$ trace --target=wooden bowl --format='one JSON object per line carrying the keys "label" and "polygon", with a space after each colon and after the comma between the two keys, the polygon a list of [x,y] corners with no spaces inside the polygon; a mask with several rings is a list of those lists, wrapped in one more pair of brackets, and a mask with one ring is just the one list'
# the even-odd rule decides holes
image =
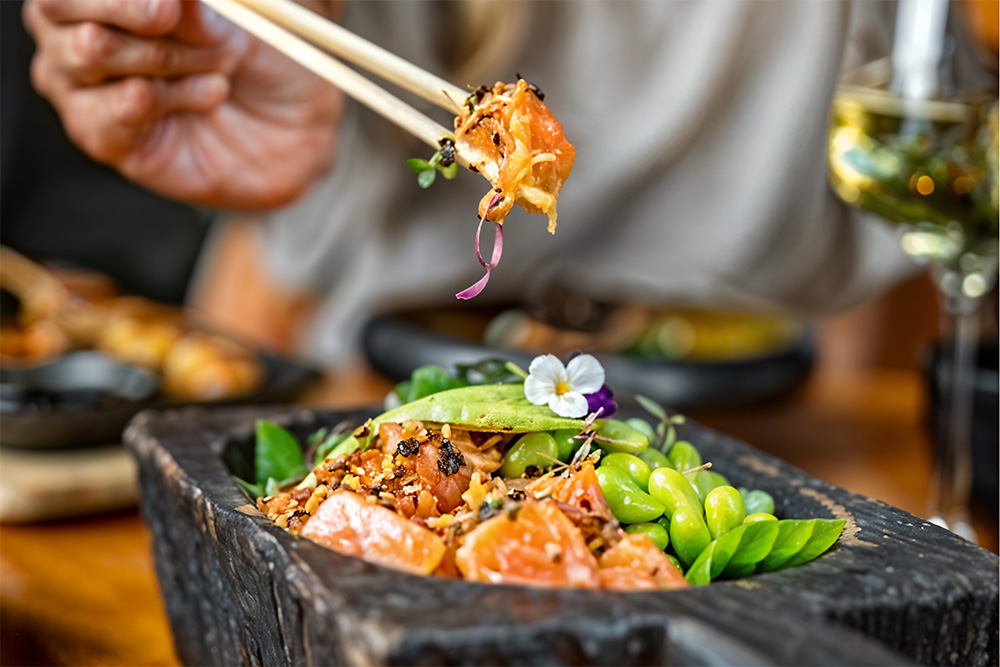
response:
{"label": "wooden bowl", "polygon": [[624,593],[488,585],[401,573],[333,552],[276,528],[255,507],[230,476],[252,465],[254,419],[275,418],[301,437],[322,426],[374,412],[341,413],[240,408],[209,412],[199,409],[139,414],[126,431],[126,442],[138,460],[142,485],[142,509],[153,531],[156,566],[180,657],[187,664],[880,664],[997,664],[998,652],[998,556],[903,511],[829,485],[743,443],[692,424],[680,430],[734,484],[765,489],[774,496],[779,517],[842,517],[848,521],[842,538],[828,553],[804,566],[683,591]]}

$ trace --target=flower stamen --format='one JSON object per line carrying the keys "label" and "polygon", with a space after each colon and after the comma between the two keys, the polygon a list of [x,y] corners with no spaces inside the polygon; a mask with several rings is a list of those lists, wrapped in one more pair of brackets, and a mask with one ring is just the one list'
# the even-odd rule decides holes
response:
{"label": "flower stamen", "polygon": [[555,386],[555,394],[560,396],[570,391],[570,386],[568,382],[558,382]]}

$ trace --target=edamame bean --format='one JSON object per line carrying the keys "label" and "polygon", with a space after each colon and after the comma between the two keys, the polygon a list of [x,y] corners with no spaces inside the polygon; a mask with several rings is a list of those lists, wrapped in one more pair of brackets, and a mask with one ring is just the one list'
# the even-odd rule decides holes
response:
{"label": "edamame bean", "polygon": [[683,575],[684,569],[681,564],[679,560],[674,556],[670,554],[665,554],[667,557],[673,564]]}
{"label": "edamame bean", "polygon": [[687,506],[688,505],[679,506],[671,518],[669,535],[671,544],[679,559],[686,567],[693,563],[704,549],[712,540],[710,533],[700,513]]}
{"label": "edamame bean", "polygon": [[623,471],[615,467],[602,465],[597,470],[598,481],[606,500],[615,517],[623,523],[638,523],[651,521],[663,514],[664,506],[659,502],[641,490],[637,484]]}
{"label": "edamame bean", "polygon": [[594,443],[606,452],[622,452],[637,454],[647,449],[649,441],[646,435],[624,422],[613,419],[597,419],[594,423],[596,434]]}
{"label": "edamame bean", "polygon": [[702,459],[700,454],[696,448],[690,443],[686,441],[679,441],[674,444],[666,455],[675,469],[682,472],[702,465]]}
{"label": "edamame bean", "polygon": [[645,492],[648,488],[648,482],[650,474],[650,469],[648,465],[637,456],[620,452],[617,452],[604,455],[599,462],[601,466],[611,466],[619,469],[623,471]]}
{"label": "edamame bean", "polygon": [[706,470],[706,473],[710,476],[714,483],[713,489],[721,486],[731,486],[728,479],[723,475],[712,470]]}
{"label": "edamame bean", "polygon": [[659,468],[651,472],[648,484],[648,492],[655,499],[664,505],[666,514],[671,518],[679,506],[685,506],[701,513],[703,506],[695,490],[684,476],[672,468]]}
{"label": "edamame bean", "polygon": [[558,458],[564,462],[569,462],[582,444],[583,440],[576,437],[580,432],[572,429],[561,429],[551,433],[558,447]]}
{"label": "edamame bean", "polygon": [[685,474],[684,476],[695,490],[702,504],[709,493],[714,487],[712,479],[703,469],[695,472]]}
{"label": "edamame bean", "polygon": [[739,490],[743,498],[747,514],[764,513],[774,514],[775,508],[774,500],[772,496],[763,490],[750,490],[740,486]]}
{"label": "edamame bean", "polygon": [[707,527],[712,538],[716,539],[744,522],[745,516],[745,509],[742,497],[738,490],[730,486],[719,486],[708,492],[705,501],[705,515]]}
{"label": "edamame bean", "polygon": [[779,521],[775,515],[767,513],[754,513],[746,515],[744,519],[744,523],[751,523],[765,521]]}
{"label": "edamame bean", "polygon": [[720,486],[728,486],[728,480],[723,476],[710,470],[701,470],[693,473],[689,473],[685,475],[695,489],[700,499],[704,501],[708,494],[711,490]]}
{"label": "edamame bean", "polygon": [[558,454],[558,449],[556,441],[550,434],[542,432],[525,434],[513,444],[506,454],[499,472],[503,478],[517,478],[523,476],[527,467],[533,465],[542,468],[551,467]]}
{"label": "edamame bean", "polygon": [[639,418],[631,418],[624,421],[625,423],[646,436],[648,440],[652,441],[656,435],[653,428],[646,420]]}
{"label": "edamame bean", "polygon": [[669,537],[668,530],[658,523],[643,522],[643,523],[632,524],[625,527],[625,532],[632,534],[643,534],[648,536],[656,547],[662,551],[666,549],[669,544]]}
{"label": "edamame bean", "polygon": [[649,467],[651,471],[663,467],[674,468],[665,454],[651,446],[644,451],[636,455],[645,462]]}

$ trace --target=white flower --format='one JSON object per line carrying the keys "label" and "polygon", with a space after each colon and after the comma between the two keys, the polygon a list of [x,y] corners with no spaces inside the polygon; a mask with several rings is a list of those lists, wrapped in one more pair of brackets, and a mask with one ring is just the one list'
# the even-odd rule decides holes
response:
{"label": "white flower", "polygon": [[587,415],[588,403],[585,394],[593,393],[601,389],[605,381],[605,372],[602,366],[593,356],[585,354],[576,356],[566,366],[554,355],[548,354],[535,357],[529,367],[529,374],[524,383],[525,395],[529,402],[535,405],[547,404],[552,411],[561,416],[571,418],[581,418]]}

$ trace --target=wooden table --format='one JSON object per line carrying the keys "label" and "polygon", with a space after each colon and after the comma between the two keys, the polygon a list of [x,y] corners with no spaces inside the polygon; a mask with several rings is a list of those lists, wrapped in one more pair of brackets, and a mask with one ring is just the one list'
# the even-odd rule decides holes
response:
{"label": "wooden table", "polygon": [[[3,526],[0,530],[0,664],[160,665],[177,663],[153,568],[149,534],[136,512],[125,512],[113,515],[32,526]],[[800,393],[780,403],[728,411],[696,411],[690,415],[708,425],[741,438],[835,484],[884,501],[917,514],[923,513],[932,464],[922,422],[924,399],[919,375],[909,371],[845,372],[820,371],[814,374]],[[313,406],[343,406],[369,404],[382,399],[392,384],[363,368],[333,372],[303,400]],[[977,517],[976,526],[984,544],[997,551],[996,516]]]}

